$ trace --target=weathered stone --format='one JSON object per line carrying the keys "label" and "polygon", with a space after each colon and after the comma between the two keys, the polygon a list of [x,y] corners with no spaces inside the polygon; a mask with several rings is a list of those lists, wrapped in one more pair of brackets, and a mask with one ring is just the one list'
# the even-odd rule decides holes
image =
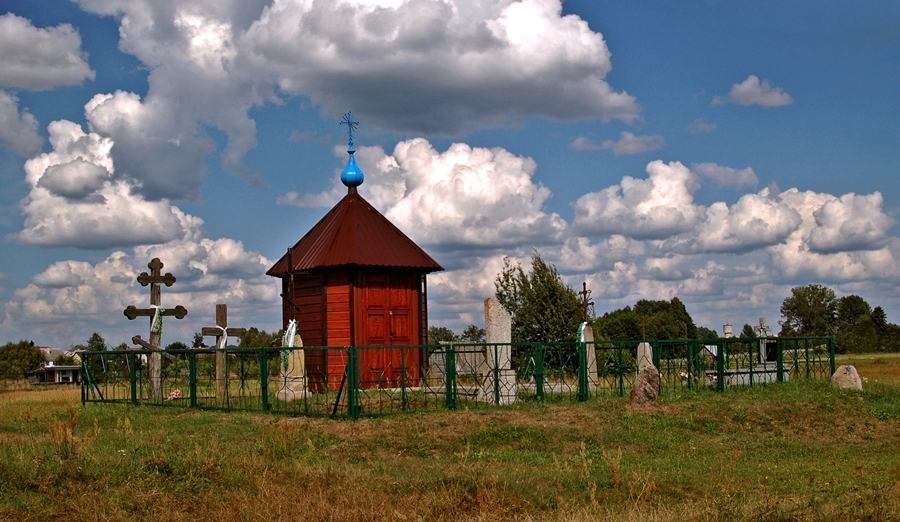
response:
{"label": "weathered stone", "polygon": [[637,352],[637,363],[638,371],[648,366],[653,366],[653,355],[652,346],[647,342],[642,342],[638,345]]}
{"label": "weathered stone", "polygon": [[287,402],[304,398],[307,393],[307,377],[305,367],[305,351],[296,347],[303,347],[302,338],[298,335],[294,335],[293,347],[286,357],[286,362],[283,357],[280,362],[281,366],[280,381],[281,386],[276,395],[277,399]]}
{"label": "weathered stone", "polygon": [[493,296],[484,300],[485,315],[486,342],[490,345],[486,347],[485,358],[486,366],[483,372],[484,377],[480,394],[481,401],[503,404],[509,404],[517,401],[518,391],[515,373],[511,366],[511,316]]}
{"label": "weathered stone", "polygon": [[655,403],[658,397],[660,380],[659,379],[659,372],[655,366],[652,365],[641,368],[637,375],[629,396],[630,401],[634,404],[642,405]]}
{"label": "weathered stone", "polygon": [[594,343],[594,336],[592,328],[586,321],[581,328],[581,341],[585,343],[587,362],[587,366],[588,386],[591,391],[595,390],[598,386],[599,382],[596,353],[596,347]]}
{"label": "weathered stone", "polygon": [[834,386],[845,389],[852,389],[862,391],[862,381],[855,367],[851,365],[844,365],[839,366],[831,378],[831,382]]}

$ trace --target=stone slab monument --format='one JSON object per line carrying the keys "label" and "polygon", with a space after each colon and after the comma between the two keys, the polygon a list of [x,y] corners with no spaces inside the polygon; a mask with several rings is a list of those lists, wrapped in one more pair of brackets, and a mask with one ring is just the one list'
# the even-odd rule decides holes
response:
{"label": "stone slab monument", "polygon": [[653,352],[651,344],[645,341],[639,344],[637,348],[637,354],[636,358],[637,370],[638,372],[644,368],[650,366],[654,366],[653,361]]}
{"label": "stone slab monument", "polygon": [[298,349],[304,347],[300,335],[296,334],[296,321],[292,319],[281,345],[289,349],[282,350],[280,378],[280,387],[276,395],[277,400],[288,402],[305,398],[308,392],[307,375],[305,365],[305,350]]}
{"label": "stone slab monument", "polygon": [[487,402],[498,404],[510,404],[517,401],[518,395],[515,372],[512,368],[511,355],[511,316],[493,296],[484,300],[485,310],[486,347],[482,386],[478,394],[478,399]]}
{"label": "stone slab monument", "polygon": [[596,353],[596,346],[593,344],[594,340],[594,336],[592,328],[587,322],[583,322],[579,330],[579,341],[585,343],[587,364],[587,372],[588,386],[589,390],[593,391],[597,389],[599,381]]}

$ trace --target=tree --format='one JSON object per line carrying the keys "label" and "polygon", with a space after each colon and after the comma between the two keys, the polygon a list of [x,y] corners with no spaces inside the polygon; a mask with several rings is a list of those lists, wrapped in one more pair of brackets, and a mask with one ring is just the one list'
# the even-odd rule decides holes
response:
{"label": "tree", "polygon": [[277,343],[279,347],[281,344],[281,340],[283,336],[283,332],[280,330],[276,332],[269,333],[264,330],[260,330],[256,327],[245,329],[244,333],[240,336],[240,347],[267,347],[274,346],[273,343]]}
{"label": "tree", "polygon": [[595,335],[607,340],[638,340],[644,338],[650,340],[714,338],[719,337],[714,330],[705,329],[701,330],[696,327],[692,318],[681,301],[676,296],[669,301],[639,300],[632,310],[629,306],[605,314],[594,321]]}
{"label": "tree", "polygon": [[461,336],[460,335],[458,341],[469,342],[485,342],[486,338],[486,332],[484,328],[477,327],[476,325],[471,324],[465,328]]}
{"label": "tree", "polygon": [[574,341],[583,315],[577,295],[572,288],[564,284],[554,265],[545,263],[538,253],[534,252],[532,256],[532,267],[530,272],[526,273],[518,262],[514,267],[508,258],[504,258],[504,267],[495,280],[496,298],[505,309],[513,315],[512,328],[512,341],[517,342],[539,342]]}
{"label": "tree", "polygon": [[745,323],[740,334],[739,333],[739,338],[754,338],[758,336],[757,332],[754,329],[749,323]]}
{"label": "tree", "polygon": [[697,328],[698,339],[715,339],[719,337],[716,330],[710,329],[706,327],[701,326]]}
{"label": "tree", "polygon": [[438,344],[441,342],[453,342],[458,340],[458,336],[449,328],[445,327],[430,326],[427,333],[427,344]]}
{"label": "tree", "polygon": [[108,347],[104,339],[101,335],[96,332],[94,332],[88,340],[87,343],[87,350],[92,351],[106,351]]}
{"label": "tree", "polygon": [[26,373],[39,368],[45,361],[43,354],[33,341],[28,341],[22,340],[16,343],[10,342],[0,347],[0,378],[7,379],[20,379],[24,378]]}
{"label": "tree", "polygon": [[781,335],[817,336],[833,335],[837,324],[837,299],[833,290],[822,285],[812,284],[802,287],[791,288],[791,296],[785,299],[780,309],[781,314],[784,318],[782,325]]}

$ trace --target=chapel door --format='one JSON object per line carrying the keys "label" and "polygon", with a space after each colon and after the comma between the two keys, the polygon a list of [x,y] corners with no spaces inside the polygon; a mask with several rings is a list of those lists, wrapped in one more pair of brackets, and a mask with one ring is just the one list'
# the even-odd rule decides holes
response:
{"label": "chapel door", "polygon": [[400,386],[402,380],[405,376],[407,386],[419,380],[419,349],[405,348],[410,344],[418,341],[415,328],[417,323],[415,278],[407,275],[373,275],[365,275],[364,288],[365,315],[364,336],[364,344],[370,346],[380,346],[374,349],[363,349],[359,350],[360,374],[360,386],[388,388]]}

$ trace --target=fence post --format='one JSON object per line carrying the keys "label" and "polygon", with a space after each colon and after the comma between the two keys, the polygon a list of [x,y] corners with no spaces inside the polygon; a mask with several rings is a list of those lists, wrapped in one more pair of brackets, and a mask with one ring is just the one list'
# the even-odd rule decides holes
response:
{"label": "fence post", "polygon": [[405,348],[401,348],[401,410],[406,412],[407,406],[406,383],[406,362],[405,356],[407,348],[403,347]]}
{"label": "fence post", "polygon": [[445,345],[445,366],[445,405],[448,410],[454,410],[456,407],[456,372],[455,363],[456,361],[454,345],[451,343]]}
{"label": "fence post", "polygon": [[587,357],[587,352],[585,342],[577,342],[578,368],[578,386],[577,399],[579,402],[583,402],[587,401],[588,395]]}
{"label": "fence post", "polygon": [[260,375],[260,387],[263,411],[268,412],[269,410],[268,385],[268,373],[267,354],[265,348],[259,348],[258,351]]}
{"label": "fence post", "polygon": [[494,399],[495,405],[499,405],[501,401],[500,400],[499,366],[499,351],[498,347],[495,343],[492,347],[494,351],[494,355],[493,359],[494,363],[494,367],[492,368],[493,376],[494,395]]}
{"label": "fence post", "polygon": [[197,396],[196,373],[197,369],[196,360],[196,352],[192,350],[189,354],[188,366],[189,372],[188,376],[189,380],[190,405],[193,409],[197,407]]}
{"label": "fence post", "polygon": [[829,336],[829,349],[830,365],[831,375],[835,375],[836,370],[835,351],[834,336]]}
{"label": "fence post", "polygon": [[131,401],[133,405],[137,405],[137,395],[136,372],[136,355],[132,353],[127,354],[129,369],[129,375],[130,385]]}
{"label": "fence post", "polygon": [[537,343],[536,348],[535,373],[536,391],[539,402],[544,400],[544,348],[542,343]]}
{"label": "fence post", "polygon": [[617,346],[617,369],[619,385],[619,395],[620,397],[624,396],[624,374],[625,372],[623,364],[623,356],[624,344],[620,343]]}
{"label": "fence post", "polygon": [[348,357],[346,370],[348,375],[347,384],[348,384],[347,397],[348,414],[351,419],[357,419],[359,415],[358,379],[359,375],[358,370],[357,346],[349,346],[347,349]]}
{"label": "fence post", "polygon": [[719,352],[716,359],[717,382],[716,387],[717,391],[723,392],[725,388],[724,376],[725,350],[725,346],[719,341],[719,346],[717,351]]}
{"label": "fence post", "polygon": [[783,340],[779,337],[776,341],[776,382],[781,383],[783,382],[783,371],[784,367],[783,348]]}

